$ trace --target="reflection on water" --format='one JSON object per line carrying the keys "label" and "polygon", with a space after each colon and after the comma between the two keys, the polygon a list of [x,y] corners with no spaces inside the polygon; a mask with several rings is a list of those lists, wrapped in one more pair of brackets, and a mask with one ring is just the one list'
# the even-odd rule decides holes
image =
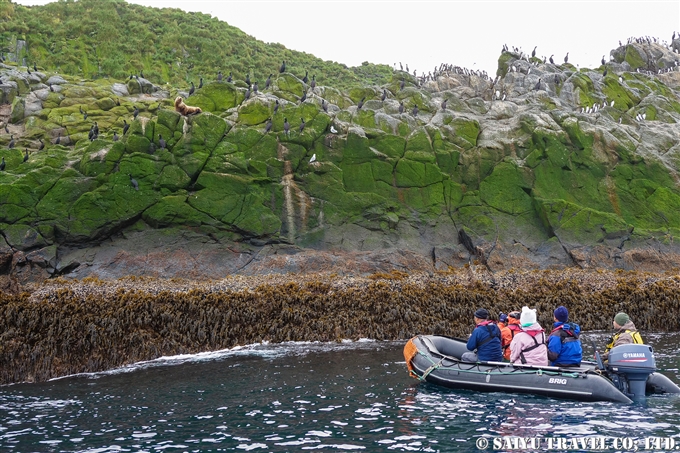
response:
{"label": "reflection on water", "polygon": [[[475,440],[481,436],[664,436],[677,436],[680,423],[680,398],[657,396],[623,407],[614,403],[588,403],[512,394],[453,391],[419,383],[407,375],[402,354],[403,342],[360,342],[356,343],[260,345],[213,353],[166,358],[104,373],[68,377],[46,383],[0,387],[0,445],[3,451],[25,452],[38,451],[248,451],[349,450],[382,451],[476,451]],[[678,355],[680,351],[680,334],[649,335],[644,338],[656,348],[657,365],[678,383]],[[605,333],[594,334],[598,344],[604,344]]]}

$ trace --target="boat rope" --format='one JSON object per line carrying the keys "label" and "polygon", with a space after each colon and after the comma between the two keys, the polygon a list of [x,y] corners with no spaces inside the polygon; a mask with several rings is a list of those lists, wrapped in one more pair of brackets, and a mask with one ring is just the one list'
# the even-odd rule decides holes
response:
{"label": "boat rope", "polygon": [[439,362],[435,363],[428,368],[423,374],[421,378],[420,376],[418,380],[425,381],[427,377],[431,372],[440,367],[445,358],[442,358]]}

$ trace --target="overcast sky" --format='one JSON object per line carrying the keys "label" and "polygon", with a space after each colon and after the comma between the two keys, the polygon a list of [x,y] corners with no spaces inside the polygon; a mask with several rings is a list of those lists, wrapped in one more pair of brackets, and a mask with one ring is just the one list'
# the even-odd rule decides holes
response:
{"label": "overcast sky", "polygon": [[[608,60],[610,51],[630,37],[653,36],[669,42],[674,31],[680,32],[680,1],[480,1],[467,2],[461,1],[383,1],[339,2],[323,0],[305,1],[272,0],[268,1],[192,0],[131,0],[130,3],[156,7],[170,7],[210,14],[264,42],[278,42],[290,49],[306,52],[321,58],[355,66],[365,61],[387,64],[408,64],[410,70],[429,71],[441,63],[448,63],[472,69],[482,69],[493,75],[503,44],[519,47],[530,53],[535,45],[538,57],[554,55],[557,62],[562,62],[565,55],[569,51],[569,62],[580,67],[598,67],[603,54]],[[29,5],[49,3],[44,0],[15,0],[15,3]]]}

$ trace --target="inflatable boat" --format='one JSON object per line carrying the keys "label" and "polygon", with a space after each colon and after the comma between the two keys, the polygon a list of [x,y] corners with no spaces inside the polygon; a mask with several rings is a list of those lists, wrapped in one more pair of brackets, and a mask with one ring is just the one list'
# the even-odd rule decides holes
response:
{"label": "inflatable boat", "polygon": [[584,362],[578,367],[533,366],[503,362],[462,362],[461,355],[468,351],[464,340],[444,336],[420,335],[409,340],[405,346],[404,355],[410,375],[419,380],[449,388],[489,392],[527,393],[557,398],[585,401],[608,401],[624,403],[631,403],[633,398],[662,393],[680,393],[680,388],[664,375],[657,373],[652,348],[648,345],[624,345],[615,347],[610,351],[608,365],[604,366],[598,356],[598,362]]}

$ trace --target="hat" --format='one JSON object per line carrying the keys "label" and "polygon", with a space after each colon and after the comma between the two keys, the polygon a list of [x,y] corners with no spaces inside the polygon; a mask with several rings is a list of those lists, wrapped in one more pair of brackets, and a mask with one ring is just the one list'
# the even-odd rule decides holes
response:
{"label": "hat", "polygon": [[520,318],[520,312],[518,311],[513,311],[508,314],[509,317],[519,320]]}
{"label": "hat", "polygon": [[560,306],[554,310],[554,317],[560,322],[567,322],[568,318],[568,311],[565,306]]}
{"label": "hat", "polygon": [[504,313],[500,313],[499,317],[499,321],[503,323],[507,322],[508,316],[508,315]]}
{"label": "hat", "polygon": [[626,313],[620,312],[614,318],[614,322],[616,322],[619,326],[623,326],[624,325],[628,322],[630,318],[629,317]]}
{"label": "hat", "polygon": [[531,325],[536,323],[536,309],[529,309],[528,307],[524,306],[521,313],[520,320],[520,324],[524,327]]}
{"label": "hat", "polygon": [[480,308],[476,310],[474,314],[475,317],[481,319],[488,319],[489,317],[489,313],[486,309],[482,308]]}

